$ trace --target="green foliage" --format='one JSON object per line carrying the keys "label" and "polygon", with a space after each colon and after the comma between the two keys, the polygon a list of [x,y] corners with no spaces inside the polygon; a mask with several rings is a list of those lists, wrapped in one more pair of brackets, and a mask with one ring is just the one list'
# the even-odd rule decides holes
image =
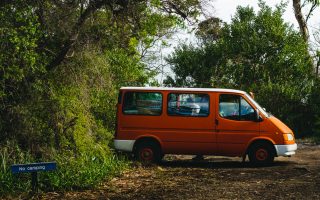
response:
{"label": "green foliage", "polygon": [[21,1],[17,7],[10,5],[6,5],[0,8],[0,18],[2,22],[0,25],[0,42],[1,46],[0,62],[1,71],[0,75],[1,81],[1,92],[0,99],[11,94],[6,93],[8,89],[13,89],[11,84],[16,84],[22,81],[28,75],[41,72],[43,70],[41,65],[36,65],[39,58],[39,56],[36,51],[38,39],[41,35],[38,29],[39,25],[37,22],[37,18],[32,11],[32,7],[26,4]]}
{"label": "green foliage", "polygon": [[[118,174],[123,170],[128,167],[128,162],[124,157],[120,157],[110,154],[106,154],[102,151],[92,150],[91,152],[88,151],[83,154],[76,157],[70,154],[53,154],[49,155],[57,161],[57,170],[49,172],[39,172],[39,189],[42,191],[47,191],[60,190],[65,191],[79,189],[86,189],[94,187],[107,178]],[[0,197],[4,197],[10,194],[14,196],[31,191],[31,177],[30,173],[14,174],[11,173],[10,165],[18,163],[31,163],[36,161],[29,152],[23,152],[15,143],[9,142],[0,149]]]}
{"label": "green foliage", "polygon": [[18,176],[13,175],[11,172],[10,166],[13,164],[18,163],[29,163],[33,161],[34,161],[32,157],[29,152],[25,152],[21,151],[21,150],[16,143],[11,141],[7,141],[7,143],[2,145],[0,149],[0,197],[6,194],[12,194],[16,191],[25,191],[25,190],[30,184],[30,175],[24,174],[22,174]]}
{"label": "green foliage", "polygon": [[[118,173],[125,168],[128,162],[122,158],[115,157],[110,149],[115,120],[115,107],[118,89],[123,81],[146,80],[142,70],[138,73],[141,68],[138,60],[132,59],[117,51],[113,52],[99,53],[92,49],[88,51],[79,52],[72,61],[68,62],[67,66],[61,65],[46,81],[47,86],[40,97],[37,92],[19,109],[21,119],[28,117],[28,121],[24,120],[16,128],[17,132],[15,140],[19,142],[1,147],[2,162],[1,181],[4,189],[0,193],[4,195],[16,192],[27,192],[30,188],[30,179],[28,175],[12,175],[9,169],[10,165],[16,163],[29,163],[35,161],[56,161],[59,167],[56,172],[40,173],[40,188],[45,191],[52,190],[66,190],[81,189],[93,187],[103,180]],[[120,77],[113,74],[116,68],[122,70],[117,72]],[[19,159],[14,157],[11,160],[10,155],[20,155]],[[24,149],[31,149],[26,154]]]}
{"label": "green foliage", "polygon": [[205,20],[199,23],[198,28],[195,34],[196,34],[197,37],[201,39],[203,43],[212,42],[218,40],[220,36],[221,32],[222,19],[221,21],[220,19],[215,17],[211,17],[211,18]]}
{"label": "green foliage", "polygon": [[308,130],[312,133],[315,138],[317,138],[318,142],[320,142],[320,97],[319,93],[320,89],[320,79],[318,76],[315,80],[314,85],[310,94],[308,97],[308,101],[307,103],[308,107],[307,112],[308,112],[309,126],[307,130]]}
{"label": "green foliage", "polygon": [[[12,175],[9,168],[12,163],[29,163],[35,161],[57,161],[59,168],[57,172],[41,173],[41,178],[40,188],[45,191],[52,190],[66,190],[81,189],[93,187],[106,178],[111,177],[123,170],[128,162],[124,159],[115,157],[111,151],[116,109],[116,104],[119,87],[123,84],[142,84],[148,79],[144,72],[144,68],[139,59],[129,57],[125,51],[115,50],[100,53],[93,49],[76,53],[73,59],[58,68],[48,76],[46,80],[43,80],[39,90],[34,91],[25,101],[14,108],[19,118],[15,120],[15,134],[12,140],[17,142],[9,145],[3,149],[3,141],[0,149],[5,158],[1,160],[4,166],[0,175],[1,188],[0,195],[6,195],[16,193],[27,192],[30,188],[30,175]],[[10,154],[21,155],[19,159],[7,159],[6,149],[12,147],[17,148]]]}
{"label": "green foliage", "polygon": [[76,158],[68,158],[68,155],[60,155],[57,159],[58,170],[56,172],[46,173],[42,173],[39,179],[41,180],[40,187],[45,191],[60,190],[67,191],[69,190],[86,189],[92,188],[108,178],[117,175],[119,175],[121,171],[128,167],[128,161],[123,157],[117,157],[113,155],[103,155],[97,156],[97,154],[92,154],[86,155],[86,154],[80,156]]}
{"label": "green foliage", "polygon": [[200,9],[200,2],[196,0],[166,2],[162,1],[95,1],[91,0],[79,1],[42,1],[19,0],[1,2],[0,11],[0,152],[1,157],[0,186],[0,196],[27,191],[30,185],[27,175],[12,175],[9,170],[9,165],[16,163],[25,163],[41,161],[57,161],[59,168],[57,172],[41,173],[41,190],[65,190],[91,187],[120,171],[126,165],[126,161],[113,155],[112,147],[118,91],[121,86],[141,86],[152,80],[156,73],[152,70],[147,70],[146,62],[156,58],[151,54],[145,59],[149,49],[157,43],[164,44],[164,40],[178,27],[184,26],[183,20],[187,18],[191,20],[198,16]]}
{"label": "green foliage", "polygon": [[[305,134],[312,134],[309,128],[314,122],[309,116],[308,111],[310,108],[307,102],[312,89],[315,89],[314,82],[312,61],[308,53],[307,45],[296,30],[283,21],[282,16],[285,5],[279,5],[274,11],[263,2],[259,2],[260,9],[256,14],[251,7],[239,7],[230,24],[224,24],[221,28],[217,28],[216,20],[213,21],[213,27],[216,27],[218,32],[213,32],[217,37],[204,37],[205,32],[201,32],[200,37],[203,41],[201,47],[195,47],[191,45],[182,45],[166,60],[170,63],[175,74],[174,78],[168,78],[165,84],[177,86],[234,88],[249,91],[255,92],[258,101],[270,111],[289,125],[296,132],[297,136],[302,136]],[[210,31],[206,34],[213,34]]]}

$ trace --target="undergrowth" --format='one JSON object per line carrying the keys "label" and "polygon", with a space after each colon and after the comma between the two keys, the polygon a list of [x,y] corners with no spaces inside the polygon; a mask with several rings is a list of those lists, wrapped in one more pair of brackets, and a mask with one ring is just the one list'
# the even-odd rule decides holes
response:
{"label": "undergrowth", "polygon": [[[66,155],[55,153],[50,160],[46,162],[53,161],[57,162],[57,168],[55,171],[47,172],[38,172],[39,190],[44,192],[51,191],[65,191],[86,189],[93,188],[103,181],[108,179],[121,173],[121,171],[128,167],[128,160],[123,156],[117,156],[112,153],[104,156],[91,154],[93,153],[74,156]],[[17,146],[13,149],[11,144],[0,148],[0,197],[14,197],[31,191],[31,173],[26,173],[12,174],[11,169],[11,164],[23,164],[37,162],[37,160],[33,158],[29,152],[26,153],[21,151]]]}

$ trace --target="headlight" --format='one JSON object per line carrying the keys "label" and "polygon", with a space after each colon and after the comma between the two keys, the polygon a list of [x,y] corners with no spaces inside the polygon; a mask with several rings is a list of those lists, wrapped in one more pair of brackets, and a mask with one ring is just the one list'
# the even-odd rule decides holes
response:
{"label": "headlight", "polygon": [[294,136],[291,134],[283,134],[284,140],[289,141],[290,141],[294,140]]}

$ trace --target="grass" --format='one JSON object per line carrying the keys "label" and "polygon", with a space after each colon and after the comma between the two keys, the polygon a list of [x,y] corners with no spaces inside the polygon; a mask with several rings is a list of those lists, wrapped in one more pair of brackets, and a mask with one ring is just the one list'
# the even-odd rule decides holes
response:
{"label": "grass", "polygon": [[11,147],[11,143],[7,143],[7,144],[0,148],[0,197],[4,195],[11,194],[13,194],[17,192],[24,191],[27,189],[30,184],[29,176],[26,174],[13,175],[11,172],[10,168],[11,164],[18,163],[28,163],[33,162],[33,160],[29,153],[25,153],[21,152],[19,148],[18,149],[16,145],[13,144]]}
{"label": "grass", "polygon": [[320,135],[318,136],[313,136],[311,139],[314,143],[319,144],[320,144]]}
{"label": "grass", "polygon": [[42,180],[41,187],[45,191],[66,191],[92,188],[100,183],[105,180],[119,174],[122,170],[128,167],[128,162],[126,158],[117,156],[113,154],[111,154],[104,158],[98,158],[90,156],[83,155],[82,157],[69,159],[64,158],[60,158],[57,162],[58,167],[57,171],[49,173],[42,173],[40,177]]}
{"label": "grass", "polygon": [[315,136],[303,137],[305,138],[296,139],[296,140],[299,144],[300,142],[305,143],[315,144],[319,145],[320,143],[320,134],[319,136],[317,135],[313,135]]}
{"label": "grass", "polygon": [[[65,155],[54,155],[53,158],[57,163],[57,170],[49,172],[38,172],[39,182],[39,191],[62,191],[79,190],[93,188],[103,181],[113,177],[129,166],[129,161],[123,156],[117,156],[114,154],[110,153],[104,156],[98,156],[91,154],[83,154],[77,157],[72,157]],[[31,189],[31,177],[30,173],[12,174],[10,167],[13,164],[22,164],[36,162],[29,153],[24,153],[18,148],[12,149],[12,146],[7,145],[0,148],[0,197],[16,197],[22,194],[30,193]]]}

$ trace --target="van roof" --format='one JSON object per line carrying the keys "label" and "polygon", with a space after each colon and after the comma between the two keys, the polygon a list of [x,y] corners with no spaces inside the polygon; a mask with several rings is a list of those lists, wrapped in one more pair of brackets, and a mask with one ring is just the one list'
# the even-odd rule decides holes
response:
{"label": "van roof", "polygon": [[245,94],[245,92],[240,90],[231,89],[215,88],[184,88],[166,87],[121,87],[120,90],[142,90],[159,91],[189,91],[206,92],[223,92],[238,93]]}

